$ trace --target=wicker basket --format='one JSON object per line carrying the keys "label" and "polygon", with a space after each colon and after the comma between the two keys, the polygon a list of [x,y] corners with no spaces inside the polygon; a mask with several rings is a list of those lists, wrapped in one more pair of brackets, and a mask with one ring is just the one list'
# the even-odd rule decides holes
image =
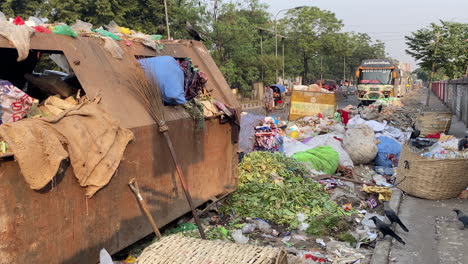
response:
{"label": "wicker basket", "polygon": [[447,134],[450,128],[452,120],[452,113],[448,112],[424,112],[417,118],[416,123],[416,127],[420,130],[421,134],[419,135],[424,136],[430,135],[432,134],[443,133]]}
{"label": "wicker basket", "polygon": [[412,152],[406,143],[403,147],[400,157],[399,166],[397,172],[397,182],[402,182],[398,185],[402,190],[413,196],[433,200],[447,199],[457,197],[468,185],[468,159],[429,159]]}
{"label": "wicker basket", "polygon": [[226,264],[287,264],[287,259],[286,254],[283,250],[276,248],[270,248],[215,241],[210,241],[175,235],[165,237],[159,241],[151,245],[145,249],[137,261],[138,264],[203,264],[207,263]]}

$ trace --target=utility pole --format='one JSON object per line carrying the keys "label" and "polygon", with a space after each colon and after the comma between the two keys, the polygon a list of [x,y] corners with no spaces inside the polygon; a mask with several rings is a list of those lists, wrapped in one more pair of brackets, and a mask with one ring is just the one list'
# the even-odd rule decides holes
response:
{"label": "utility pole", "polygon": [[344,55],[343,62],[343,85],[344,83],[344,82],[346,78],[345,79],[346,69],[346,65],[345,67],[346,62],[345,58],[346,58]]}
{"label": "utility pole", "polygon": [[323,57],[324,56],[320,55],[320,82],[322,82],[323,78]]}
{"label": "utility pole", "polygon": [[285,60],[284,53],[285,51],[284,46],[285,40],[286,39],[282,38],[282,85],[284,85],[285,77]]}
{"label": "utility pole", "polygon": [[[435,68],[435,57],[432,64],[432,68],[429,85],[427,93],[426,102],[426,106],[429,106],[431,91],[432,93],[432,84],[434,76]],[[437,54],[438,50],[438,46],[440,38],[440,34],[441,33],[437,32],[436,37],[434,55],[433,53],[434,58]]]}
{"label": "utility pole", "polygon": [[[263,62],[263,35],[261,30],[260,33],[260,44],[261,52],[262,60]],[[264,78],[264,67],[263,63],[262,61],[261,67],[261,78],[263,84]]]}
{"label": "utility pole", "polygon": [[164,0],[165,13],[166,25],[167,29],[168,39],[169,40],[171,39],[169,26],[168,13],[167,6],[167,2],[168,1]]}
{"label": "utility pole", "polygon": [[277,18],[280,13],[284,11],[293,10],[293,9],[298,10],[303,8],[307,6],[299,6],[293,8],[285,9],[278,11],[276,15],[275,16],[275,31],[274,29],[275,35],[275,63],[276,77],[275,82],[279,81],[278,80],[278,67],[277,63],[278,53],[278,41],[277,22]]}

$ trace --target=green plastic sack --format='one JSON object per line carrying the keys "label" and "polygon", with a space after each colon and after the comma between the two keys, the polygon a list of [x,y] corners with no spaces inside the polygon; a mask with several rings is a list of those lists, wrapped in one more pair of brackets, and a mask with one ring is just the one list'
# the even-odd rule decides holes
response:
{"label": "green plastic sack", "polygon": [[151,39],[156,41],[161,40],[163,36],[158,34],[159,35],[153,35],[149,36],[151,37]]}
{"label": "green plastic sack", "polygon": [[97,29],[91,29],[91,31],[95,32],[103,36],[109,37],[115,40],[121,40],[121,38],[114,34],[108,31],[101,28]]}
{"label": "green plastic sack", "polygon": [[306,162],[311,164],[312,168],[318,171],[324,172],[324,173],[333,175],[336,171],[338,167],[339,163],[339,157],[338,153],[332,147],[328,146],[323,146],[296,153],[291,157],[301,162]]}
{"label": "green plastic sack", "polygon": [[71,28],[67,25],[56,25],[52,31],[54,34],[65,35],[73,37],[77,38],[76,37],[78,36],[76,32]]}

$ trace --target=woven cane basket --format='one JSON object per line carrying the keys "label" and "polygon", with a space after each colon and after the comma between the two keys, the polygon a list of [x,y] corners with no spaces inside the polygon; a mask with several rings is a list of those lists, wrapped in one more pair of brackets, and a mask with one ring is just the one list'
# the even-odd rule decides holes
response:
{"label": "woven cane basket", "polygon": [[409,194],[418,197],[433,200],[447,199],[457,197],[468,185],[468,159],[429,159],[421,156],[411,151],[406,143],[401,152],[399,164],[397,172],[397,182],[401,182],[398,186],[404,191]]}
{"label": "woven cane basket", "polygon": [[276,248],[261,247],[249,245],[224,242],[203,240],[199,239],[186,237],[179,235],[171,235],[163,238],[159,241],[151,245],[145,249],[137,261],[138,264],[203,264],[207,263],[226,264],[287,264],[287,259],[286,254],[283,250]]}

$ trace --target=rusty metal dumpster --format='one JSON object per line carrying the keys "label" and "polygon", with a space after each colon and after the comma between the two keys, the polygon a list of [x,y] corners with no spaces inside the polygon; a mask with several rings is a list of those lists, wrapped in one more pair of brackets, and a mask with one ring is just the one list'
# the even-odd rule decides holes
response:
{"label": "rusty metal dumpster", "polygon": [[[128,73],[135,67],[136,56],[148,57],[166,55],[191,58],[196,66],[207,74],[208,79],[207,88],[214,98],[240,110],[239,105],[222,75],[206,49],[201,43],[192,41],[165,41],[163,50],[158,53],[137,43],[127,46],[122,42],[118,43],[125,52],[123,60],[116,60],[103,48],[103,39],[83,37],[73,38],[65,36],[46,34],[37,34],[31,38],[31,50],[65,55],[88,97],[102,95],[102,104],[122,125],[134,132],[135,140],[127,147],[124,158],[110,183],[90,199],[86,198],[84,191],[76,182],[69,168],[64,177],[56,181],[54,188],[41,192],[31,190],[22,176],[17,163],[13,160],[0,161],[0,257],[0,263],[97,263],[99,250],[104,247],[112,254],[151,233],[152,229],[141,212],[127,184],[131,178],[136,177],[158,226],[162,226],[190,211],[177,177],[167,147],[154,122],[143,107],[130,93],[126,86]],[[211,198],[235,190],[237,182],[237,144],[231,143],[231,125],[222,124],[216,119],[206,121],[206,131],[195,132],[192,118],[180,107],[167,107],[164,114],[190,190],[196,204],[200,205]],[[0,53],[13,48],[6,39],[0,37]],[[33,70],[27,67],[17,67],[25,72]]]}

